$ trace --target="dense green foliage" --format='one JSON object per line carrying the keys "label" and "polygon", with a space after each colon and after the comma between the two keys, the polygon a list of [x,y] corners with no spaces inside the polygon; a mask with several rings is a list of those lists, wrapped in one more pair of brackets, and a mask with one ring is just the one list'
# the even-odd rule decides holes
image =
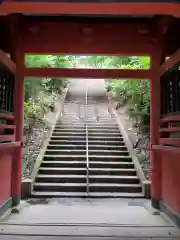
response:
{"label": "dense green foliage", "polygon": [[[145,125],[149,125],[150,111],[150,104],[149,99],[150,101],[149,90],[150,86],[149,85],[149,81],[138,79],[140,80],[119,80],[109,79],[106,83],[107,90],[112,92],[113,98],[119,105],[117,106],[128,105],[128,113],[131,117],[135,117]],[[93,56],[88,58],[88,62],[92,67],[99,68],[109,68],[130,69],[149,69],[150,65],[150,61],[149,57],[115,57]]]}
{"label": "dense green foliage", "polygon": [[[27,78],[25,81],[25,101],[24,105],[25,109],[25,118],[26,122],[33,122],[36,120],[41,120],[46,112],[53,108],[55,100],[61,92],[67,85],[68,81],[67,79],[49,78]],[[41,55],[27,55],[26,58],[26,66],[29,67],[47,67],[45,68],[61,67],[61,68],[74,66],[75,62],[75,58],[72,56],[63,56]]]}

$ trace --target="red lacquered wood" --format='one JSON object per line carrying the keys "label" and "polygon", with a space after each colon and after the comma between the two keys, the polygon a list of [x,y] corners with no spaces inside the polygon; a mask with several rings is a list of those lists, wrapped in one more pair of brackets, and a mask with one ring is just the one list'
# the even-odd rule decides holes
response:
{"label": "red lacquered wood", "polygon": [[14,116],[9,114],[1,113],[0,114],[0,119],[14,120]]}
{"label": "red lacquered wood", "polygon": [[13,60],[9,58],[6,54],[7,53],[4,53],[0,48],[0,60],[1,64],[2,64],[14,74],[15,74],[16,70],[16,64],[12,61]]}
{"label": "red lacquered wood", "polygon": [[[16,35],[14,40],[15,42],[14,43],[16,47],[14,50],[13,54],[13,58],[16,64],[16,70],[14,92],[14,122],[16,127],[15,136],[15,141],[18,142],[23,142],[24,117],[24,64],[24,54],[22,50],[22,40],[21,35]],[[11,192],[13,204],[13,206],[17,206],[20,202],[21,192],[21,183],[22,161],[22,146],[14,149],[14,152],[12,166],[12,179]]]}
{"label": "red lacquered wood", "polygon": [[179,153],[180,155],[180,148],[168,146],[158,145],[152,145],[152,147],[148,150],[153,151],[161,151],[170,152]]}
{"label": "red lacquered wood", "polygon": [[166,133],[171,132],[180,132],[180,127],[171,127],[167,128],[162,128],[160,129],[160,133],[165,133],[168,132]]}
{"label": "red lacquered wood", "polygon": [[0,128],[1,130],[10,129],[15,129],[15,125],[1,124],[0,123]]}
{"label": "red lacquered wood", "polygon": [[160,124],[162,124],[170,122],[180,122],[180,115],[174,115],[170,116],[160,119]]}
{"label": "red lacquered wood", "polygon": [[151,76],[150,75],[148,70],[136,70],[116,69],[69,69],[63,68],[65,69],[55,68],[25,68],[24,73],[26,77],[49,77],[70,78],[82,78],[109,79],[127,78],[131,79],[133,78],[140,79],[147,79]]}
{"label": "red lacquered wood", "polygon": [[176,17],[180,16],[179,4],[165,3],[65,3],[59,2],[61,3],[39,2],[14,2],[4,1],[0,7],[0,14],[24,13],[25,14],[44,14],[49,15],[53,14],[68,15],[122,15],[171,15]]}
{"label": "red lacquered wood", "polygon": [[10,150],[21,146],[21,142],[12,142],[8,143],[0,143],[0,151]]}
{"label": "red lacquered wood", "polygon": [[15,136],[13,135],[0,135],[0,142],[9,141],[14,141],[15,140]]}
{"label": "red lacquered wood", "polygon": [[[159,69],[161,57],[161,48],[159,44],[158,44],[154,46],[155,50],[151,57],[151,68],[152,74],[150,84],[150,117],[151,115],[150,122],[150,142],[151,146],[159,144],[159,132],[160,110],[160,82]],[[161,158],[159,152],[154,152],[153,150],[150,154],[151,182],[151,195],[153,202],[156,201],[154,202],[161,200],[162,180]]]}
{"label": "red lacquered wood", "polygon": [[180,49],[179,49],[172,55],[161,65],[160,70],[160,74],[161,76],[165,73],[170,69],[174,67],[174,65],[178,63],[180,60]]}
{"label": "red lacquered wood", "polygon": [[180,139],[178,138],[160,138],[160,144],[163,145],[171,145],[180,146]]}

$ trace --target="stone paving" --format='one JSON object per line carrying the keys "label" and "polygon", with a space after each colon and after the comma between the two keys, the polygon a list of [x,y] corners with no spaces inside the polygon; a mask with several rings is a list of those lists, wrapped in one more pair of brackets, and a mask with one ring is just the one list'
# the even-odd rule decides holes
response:
{"label": "stone paving", "polygon": [[[143,199],[100,199],[63,198],[59,199],[30,199],[26,202],[22,202],[20,208],[20,214],[12,214],[9,218],[4,220],[0,225],[0,239],[4,240],[11,239],[29,240],[34,239],[56,239],[73,239],[108,239],[112,240],[118,238],[119,240],[132,239],[177,239],[180,237],[178,229],[175,228],[171,222],[151,209],[150,205],[150,201]],[[50,238],[45,238],[46,235]]]}

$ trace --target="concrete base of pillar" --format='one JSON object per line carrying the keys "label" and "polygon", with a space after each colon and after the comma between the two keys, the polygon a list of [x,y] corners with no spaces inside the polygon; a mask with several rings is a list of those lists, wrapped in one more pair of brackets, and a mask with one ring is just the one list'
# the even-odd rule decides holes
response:
{"label": "concrete base of pillar", "polygon": [[32,180],[30,179],[26,179],[22,181],[21,186],[21,197],[24,198],[29,198],[31,196],[32,184]]}
{"label": "concrete base of pillar", "polygon": [[143,180],[145,181],[142,181],[143,190],[144,194],[145,197],[149,199],[151,198],[151,182],[147,180]]}

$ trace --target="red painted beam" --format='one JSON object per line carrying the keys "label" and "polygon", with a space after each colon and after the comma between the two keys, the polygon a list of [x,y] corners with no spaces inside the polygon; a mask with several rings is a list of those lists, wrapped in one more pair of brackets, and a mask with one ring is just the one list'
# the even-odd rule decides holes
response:
{"label": "red painted beam", "polygon": [[14,116],[9,114],[4,113],[0,113],[0,119],[13,120],[14,120]]}
{"label": "red painted beam", "polygon": [[54,22],[42,22],[34,23],[30,21],[29,23],[25,23],[22,31],[24,34],[23,49],[25,53],[31,53],[38,54],[42,53],[57,54],[81,54],[88,55],[86,54],[109,55],[127,55],[131,56],[146,55],[150,55],[153,49],[153,31],[151,23],[133,22],[121,22],[113,23],[110,21],[105,23],[101,22],[93,22],[91,23],[70,21]]}
{"label": "red painted beam", "polygon": [[161,151],[165,152],[180,153],[180,148],[170,146],[156,145],[152,145],[152,148],[148,149],[151,151],[160,151],[161,153]]}
{"label": "red painted beam", "polygon": [[173,116],[169,116],[162,119],[160,119],[160,124],[162,124],[170,122],[180,122],[180,115],[175,115]]}
{"label": "red painted beam", "polygon": [[[16,140],[15,139],[15,135],[13,134],[9,135],[0,135],[0,142],[12,141]],[[0,144],[1,144],[2,143],[0,143]]]}
{"label": "red painted beam", "polygon": [[171,145],[178,146],[179,148],[180,144],[180,139],[176,138],[160,138],[160,144],[163,145]]}
{"label": "red painted beam", "polygon": [[42,41],[41,43],[36,42],[34,45],[33,41],[31,45],[28,41],[27,43],[24,47],[24,52],[27,54],[43,54],[70,55],[92,55],[113,56],[146,56],[150,55],[153,49],[154,48],[150,45],[145,43],[146,44],[137,45],[130,43],[128,45],[119,43],[120,44],[111,43],[113,44],[106,45],[101,42],[97,43],[99,44],[89,45],[80,44],[56,43],[52,42],[46,43]]}
{"label": "red painted beam", "polygon": [[169,3],[66,3],[58,2],[60,3],[40,2],[10,2],[4,1],[0,7],[0,14],[4,15],[5,14],[19,13],[30,14],[44,14],[49,15],[54,14],[69,15],[73,14],[74,15],[78,14],[79,15],[171,15],[176,17],[180,17],[180,8],[179,4]]}
{"label": "red painted beam", "polygon": [[180,132],[180,127],[170,127],[166,128],[162,128],[160,129],[160,133],[169,133],[172,132],[170,133],[175,132]]}
{"label": "red painted beam", "polygon": [[0,128],[1,130],[10,129],[15,129],[15,125],[1,124],[0,123]]}
{"label": "red painted beam", "polygon": [[16,148],[21,146],[21,142],[10,142],[8,143],[0,143],[0,151],[9,150]]}
{"label": "red painted beam", "polygon": [[116,69],[69,69],[63,68],[65,69],[57,68],[25,68],[24,71],[24,76],[27,77],[43,77],[72,78],[83,78],[106,79],[117,79],[121,78],[128,79],[134,79],[132,78],[139,79],[149,79],[150,75],[148,70],[136,70]]}
{"label": "red painted beam", "polygon": [[[70,22],[62,22],[58,23],[54,22],[46,23],[33,23],[25,24],[24,29],[24,36],[23,49],[25,53],[40,54],[40,53],[59,54],[82,54],[86,55],[90,54],[103,55],[120,55],[124,56],[126,55],[131,56],[146,55],[150,55],[153,49],[152,30],[152,26],[148,24],[138,23],[113,23],[91,23],[90,26],[86,23]],[[141,34],[141,31],[145,32],[145,34]]]}
{"label": "red painted beam", "polygon": [[161,76],[166,73],[169,69],[173,68],[175,65],[176,64],[180,61],[180,49],[179,49],[172,55],[161,65],[160,70],[160,74]]}
{"label": "red painted beam", "polygon": [[14,74],[16,73],[16,64],[12,61],[13,60],[9,58],[6,54],[7,53],[4,53],[0,48],[0,63],[2,64]]}

